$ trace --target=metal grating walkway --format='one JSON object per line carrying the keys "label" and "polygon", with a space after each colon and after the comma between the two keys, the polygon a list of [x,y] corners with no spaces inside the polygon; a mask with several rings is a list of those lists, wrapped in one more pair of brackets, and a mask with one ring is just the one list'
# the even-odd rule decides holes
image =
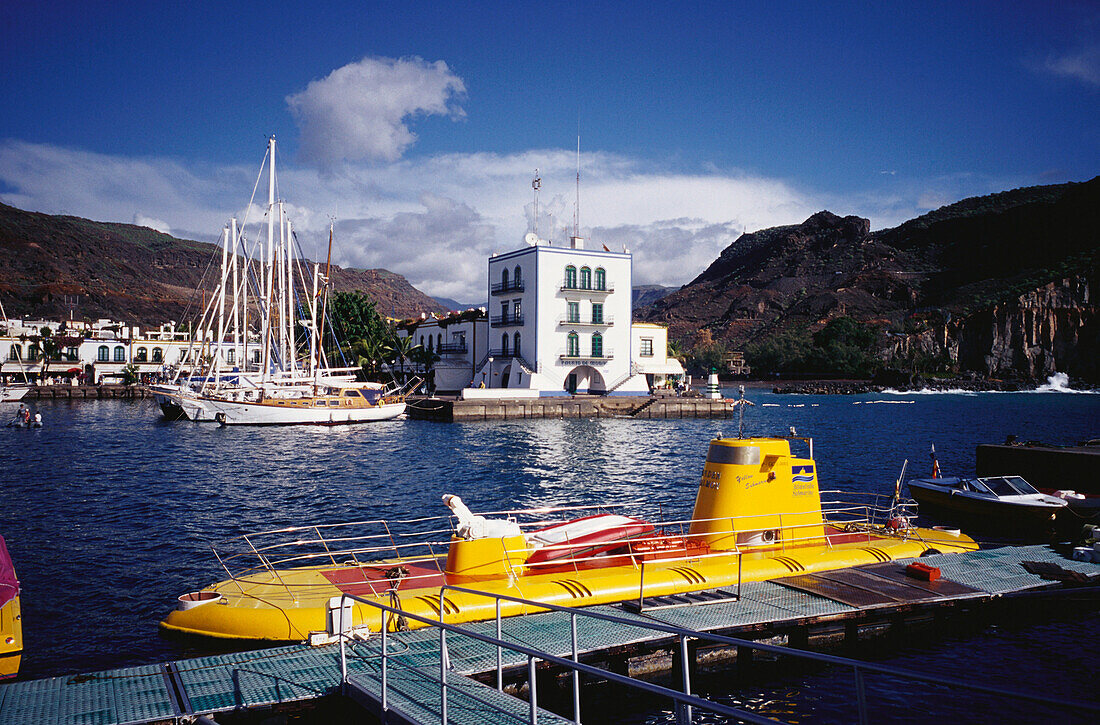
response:
{"label": "metal grating walkway", "polygon": [[[388,703],[387,722],[420,723],[434,724],[440,721],[441,700],[438,659],[433,663],[423,663],[421,657],[410,655],[388,657],[387,681]],[[529,703],[464,676],[448,672],[448,722],[457,725],[483,725],[487,723],[528,723],[530,714]],[[349,694],[377,716],[381,713],[381,676],[380,659],[364,660],[368,666],[358,668],[357,674],[349,675]],[[538,712],[538,723],[564,724],[571,721],[540,708]]]}
{"label": "metal grating walkway", "polygon": [[142,723],[157,720],[171,719],[182,714],[171,695],[164,665],[151,665],[83,675],[74,675],[11,683],[0,689],[0,725],[26,725],[30,723],[88,725],[111,725],[121,723]]}
{"label": "metal grating walkway", "polygon": [[[72,676],[15,682],[0,686],[0,725],[110,725],[175,720],[185,715],[214,713],[306,700],[337,692],[340,685],[339,647],[295,645]],[[625,618],[662,623],[698,631],[728,630],[758,625],[779,624],[856,612],[855,607],[772,582],[746,582],[742,587],[740,601],[632,613],[615,604],[590,608]],[[1047,562],[1091,576],[1100,575],[1100,564],[1067,560],[1049,547],[1042,545],[923,557],[920,561],[941,568],[943,578],[981,591],[936,597],[925,601],[947,601],[1059,586],[1023,569],[1021,561]],[[388,675],[392,686],[404,691],[404,703],[392,702],[412,722],[432,723],[438,720],[438,631],[422,629],[390,635],[391,664]],[[485,673],[496,667],[496,648],[471,638],[453,635],[447,639],[455,684],[480,697],[486,688],[495,715],[458,699],[450,712],[453,722],[509,722],[526,719],[528,704],[459,676]],[[565,657],[572,655],[569,615],[558,611],[502,619],[503,639]],[[610,648],[660,639],[653,631],[581,617],[576,618],[580,653],[596,654]],[[357,643],[349,650],[348,669],[351,679],[367,690],[378,687],[380,637],[374,636],[367,642]],[[504,650],[503,661],[506,667],[526,665],[526,656]],[[471,631],[495,636],[495,621],[467,625]],[[556,716],[540,712],[540,721],[553,722]],[[910,559],[893,564],[902,568]]]}

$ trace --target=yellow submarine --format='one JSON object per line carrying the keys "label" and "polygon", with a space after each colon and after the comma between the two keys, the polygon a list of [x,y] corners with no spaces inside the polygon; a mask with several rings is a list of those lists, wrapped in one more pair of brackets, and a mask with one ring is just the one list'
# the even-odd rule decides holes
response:
{"label": "yellow submarine", "polygon": [[0,535],[0,682],[17,676],[21,660],[23,644],[20,597],[20,585],[3,537]]}
{"label": "yellow submarine", "polygon": [[[978,549],[974,540],[953,530],[914,528],[902,502],[867,493],[856,502],[822,500],[811,438],[716,438],[710,442],[691,520],[655,523],[601,506],[472,514],[457,496],[443,496],[451,515],[403,522],[410,531],[398,531],[394,523],[379,521],[291,528],[238,537],[214,546],[215,554],[231,578],[179,597],[179,604],[160,624],[164,630],[208,637],[277,642],[324,641],[342,594],[351,594],[433,619],[440,618],[441,586],[450,585],[559,605],[579,607],[736,586],[740,582],[757,581],[920,556],[930,550],[945,553]],[[494,598],[447,590],[442,599],[445,622],[460,623],[493,619],[497,606]],[[406,623],[358,601],[351,607],[354,626],[362,631],[394,630]],[[501,601],[502,617],[538,611],[518,603]],[[792,456],[792,440],[809,446],[808,457]]]}

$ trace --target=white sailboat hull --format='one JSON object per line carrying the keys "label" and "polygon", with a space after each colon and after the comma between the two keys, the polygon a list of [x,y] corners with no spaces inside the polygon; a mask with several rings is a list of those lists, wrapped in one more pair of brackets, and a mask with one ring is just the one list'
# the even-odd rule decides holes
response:
{"label": "white sailboat hull", "polygon": [[371,422],[394,419],[403,414],[407,408],[405,402],[382,403],[365,407],[309,407],[245,401],[240,402],[217,399],[205,399],[204,403],[212,413],[215,420],[224,425],[291,425],[295,424],[336,425]]}
{"label": "white sailboat hull", "polygon": [[214,412],[207,407],[203,400],[195,393],[189,389],[172,386],[158,385],[151,388],[154,398],[160,407],[166,419],[177,420],[184,418],[197,422],[215,422]]}
{"label": "white sailboat hull", "polygon": [[5,386],[0,389],[0,402],[13,402],[21,400],[29,391],[29,387],[23,386]]}

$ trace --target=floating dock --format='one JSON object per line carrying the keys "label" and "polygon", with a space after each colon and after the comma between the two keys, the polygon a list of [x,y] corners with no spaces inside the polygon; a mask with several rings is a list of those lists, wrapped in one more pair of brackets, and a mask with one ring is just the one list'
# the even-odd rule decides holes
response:
{"label": "floating dock", "polygon": [[[576,627],[579,662],[607,662],[609,671],[630,674],[630,659],[674,649],[677,637],[654,629],[668,626],[704,639],[708,634],[755,640],[785,636],[790,647],[803,648],[820,635],[837,633],[858,638],[864,629],[904,623],[908,618],[949,617],[953,608],[967,609],[1016,597],[1075,595],[1100,585],[1100,564],[1069,560],[1048,546],[1027,546],[923,557],[921,562],[940,569],[942,578],[926,582],[904,575],[905,560],[742,585],[737,599],[717,598],[714,604],[690,600],[691,595],[644,602],[642,613],[629,604],[605,605],[587,609],[638,624],[616,624],[559,611],[503,618],[501,638],[535,648],[549,657],[568,658],[573,654],[572,626]],[[0,725],[47,723],[56,725],[188,722],[199,716],[228,712],[272,711],[331,695],[344,694],[376,714],[381,711],[382,684],[379,634],[347,646],[347,683],[342,676],[340,647],[296,645],[85,674],[15,682],[0,687]],[[495,620],[462,626],[471,636],[448,635],[449,723],[529,722],[531,704],[489,686],[497,669],[497,648],[472,635],[495,636]],[[440,636],[435,628],[388,634],[387,722],[440,723]],[[501,673],[512,682],[527,682],[533,665],[526,655],[503,649]],[[1054,707],[1069,707],[1076,715],[1100,713],[1100,703],[1051,703]],[[572,721],[538,708],[537,722],[557,723]],[[1020,699],[1045,702],[1041,695],[1022,692]],[[537,678],[556,674],[543,666]]]}
{"label": "floating dock", "polygon": [[410,418],[443,422],[454,422],[543,418],[630,418],[645,419],[678,418],[727,418],[736,412],[736,403],[729,400],[671,396],[581,396],[502,399],[462,399],[427,397],[409,397],[407,413]]}

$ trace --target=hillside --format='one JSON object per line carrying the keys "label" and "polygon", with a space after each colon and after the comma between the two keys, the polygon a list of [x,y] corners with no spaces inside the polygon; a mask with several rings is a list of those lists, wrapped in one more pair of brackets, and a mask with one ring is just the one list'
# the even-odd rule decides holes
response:
{"label": "hillside", "polygon": [[870,233],[870,220],[820,211],[801,224],[773,228],[742,235],[689,284],[637,313],[636,318],[670,325],[670,335],[688,347],[709,337],[732,348],[744,348],[781,332],[801,329],[818,330],[831,320],[842,316],[877,325],[882,333],[880,356],[889,363],[914,354],[947,355],[962,368],[992,374],[1010,371],[1031,376],[1067,366],[1081,376],[1096,377],[1097,365],[1090,352],[1097,348],[1096,309],[1088,291],[1097,289],[1097,255],[1100,248],[1100,179],[1086,182],[1027,188],[960,201],[890,229]]}
{"label": "hillside", "polygon": [[[179,239],[145,227],[29,212],[0,203],[0,299],[10,317],[67,318],[71,312],[76,319],[108,318],[149,327],[171,320],[183,321],[195,316],[204,291],[214,290],[216,270],[220,262],[220,248],[212,244]],[[335,269],[332,276],[336,290],[360,290],[376,301],[380,314],[404,318],[443,308],[410,285],[403,276],[385,270]]]}

